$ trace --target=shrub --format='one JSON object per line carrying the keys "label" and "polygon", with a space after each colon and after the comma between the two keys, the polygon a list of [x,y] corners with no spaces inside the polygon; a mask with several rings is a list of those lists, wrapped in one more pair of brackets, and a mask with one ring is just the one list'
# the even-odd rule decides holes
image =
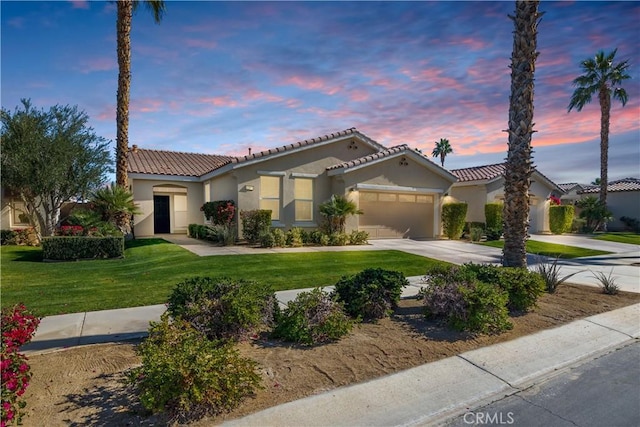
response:
{"label": "shrub", "polygon": [[310,233],[309,234],[309,243],[319,245],[321,244],[321,242],[323,234],[320,230],[315,230]]}
{"label": "shrub", "polygon": [[363,245],[367,244],[369,236],[369,232],[363,231],[353,230],[349,236],[349,242],[347,242],[351,245]]}
{"label": "shrub", "polygon": [[555,293],[560,284],[561,284],[574,275],[582,271],[575,272],[560,278],[560,269],[557,264],[559,258],[556,257],[553,262],[549,262],[544,258],[539,258],[536,267],[536,271],[543,280],[547,293]]}
{"label": "shrub", "polygon": [[441,318],[446,320],[451,326],[457,330],[490,334],[496,334],[511,329],[512,325],[508,318],[508,311],[506,307],[508,296],[506,292],[496,286],[476,281],[451,281],[447,282],[435,283],[421,290],[420,295],[425,305],[425,315],[429,318]]}
{"label": "shrub", "polygon": [[475,222],[471,221],[473,222],[467,222],[465,223],[464,232],[466,233],[470,233],[470,230],[475,227],[475,228],[479,228],[483,230],[487,227],[486,226],[484,222]]}
{"label": "shrub", "polygon": [[334,194],[330,199],[320,204],[318,208],[320,213],[324,218],[322,226],[323,230],[328,234],[339,233],[344,233],[345,229],[345,223],[348,216],[362,214],[363,212],[359,210],[356,203],[349,200],[346,196]]}
{"label": "shrub", "polygon": [[286,236],[286,245],[288,246],[295,247],[299,247],[303,245],[302,235],[302,231],[300,228],[294,227],[287,231]]}
{"label": "shrub", "polygon": [[549,207],[549,221],[550,231],[554,234],[562,234],[570,231],[571,229],[574,217],[574,206],[570,205],[554,205]]}
{"label": "shrub", "polygon": [[499,240],[502,236],[502,228],[487,228],[485,232],[486,237],[488,241],[492,241]]}
{"label": "shrub", "polygon": [[502,203],[486,203],[485,206],[485,211],[486,229],[494,229],[502,231],[503,225],[502,221],[503,205]]}
{"label": "shrub", "polygon": [[[349,236],[344,233],[333,233],[328,236],[328,245],[333,246],[345,246],[349,240]],[[320,243],[324,242],[323,238]]]}
{"label": "shrub", "polygon": [[232,222],[227,224],[219,224],[207,227],[207,236],[209,239],[227,246],[235,244],[236,240],[237,234],[235,223]]}
{"label": "shrub", "polygon": [[268,232],[264,232],[260,235],[260,239],[259,241],[260,247],[265,248],[271,248],[275,246],[276,246],[276,242],[274,233],[270,231],[266,231]]}
{"label": "shrub", "polygon": [[87,236],[75,237],[59,237],[47,237],[43,239],[43,260],[49,260],[66,261],[88,259],[96,259],[119,258],[124,257],[124,239],[122,236],[118,237],[91,237]]}
{"label": "shrub", "polygon": [[271,226],[271,210],[251,210],[249,211],[241,211],[240,215],[242,223],[243,233],[244,238],[250,243],[254,244],[258,242],[262,234],[269,231]]}
{"label": "shrub", "polygon": [[240,280],[236,281],[225,277],[212,278],[208,277],[193,277],[177,284],[170,295],[168,303],[168,311],[173,318],[179,318],[188,322],[197,330],[211,339],[226,339],[239,340],[258,329],[265,326],[272,326],[278,309],[277,301],[274,293],[269,286],[250,281]]}
{"label": "shrub", "polygon": [[401,296],[402,288],[410,284],[401,272],[386,270],[378,268],[374,269],[369,268],[353,276],[344,276],[336,283],[334,293],[338,300],[343,302],[347,313],[353,317],[368,320],[375,320],[390,315],[393,309],[396,308]]}
{"label": "shrub", "polygon": [[463,267],[474,274],[477,279],[482,282],[493,285],[497,285],[508,293],[508,309],[515,310],[525,311],[534,306],[538,298],[544,291],[544,283],[539,274],[532,272],[525,268],[508,267],[504,267],[488,264],[474,264],[470,263],[463,266]]}
{"label": "shrub", "polygon": [[234,200],[221,200],[219,201],[213,201],[204,203],[200,210],[204,213],[206,219],[211,221],[213,225],[228,225],[232,223],[234,219],[236,209]]}
{"label": "shrub", "polygon": [[616,278],[612,277],[613,268],[607,276],[602,272],[596,272],[591,274],[597,279],[601,286],[603,293],[610,295],[615,295],[619,293],[619,287],[616,283]]}
{"label": "shrub", "polygon": [[287,237],[283,230],[278,228],[273,228],[271,232],[273,239],[273,246],[278,247],[284,247],[287,243]]}
{"label": "shrub", "polygon": [[330,245],[331,241],[331,239],[329,235],[323,233],[320,235],[319,244],[322,246],[326,246]]}
{"label": "shrub", "polygon": [[135,386],[141,402],[146,409],[153,412],[167,411],[170,417],[181,423],[200,418],[206,415],[213,415],[234,409],[248,396],[252,395],[262,382],[260,376],[256,371],[256,363],[249,359],[241,357],[238,351],[230,344],[209,340],[185,321],[175,320],[170,323],[166,312],[159,322],[151,322],[148,338],[136,348],[136,352],[141,357],[142,365],[131,370],[128,374],[129,382]]}
{"label": "shrub", "polygon": [[470,231],[470,238],[472,242],[479,242],[484,234],[484,230],[481,228],[477,227],[473,227]]}
{"label": "shrub", "polygon": [[574,218],[572,222],[571,228],[571,232],[576,233],[580,233],[587,232],[586,225],[586,220],[582,218]]}
{"label": "shrub", "polygon": [[621,216],[620,220],[625,226],[625,230],[628,231],[632,231],[637,233],[640,232],[640,222],[638,219],[631,217]]}
{"label": "shrub", "polygon": [[5,229],[1,230],[0,231],[0,244],[3,245],[14,244],[14,239],[17,233],[13,230]]}
{"label": "shrub", "polygon": [[190,237],[198,239],[205,239],[209,237],[211,233],[210,229],[207,226],[198,224],[189,224],[188,227],[188,233]]}
{"label": "shrub", "polygon": [[342,305],[331,298],[329,294],[320,288],[316,288],[311,291],[299,293],[294,300],[289,302],[277,320],[277,324],[273,332],[273,337],[309,345],[322,343],[337,340],[348,333],[353,328],[353,322],[344,311]]}
{"label": "shrub", "polygon": [[31,227],[27,228],[10,230],[5,231],[8,239],[6,244],[15,245],[38,246],[40,242],[38,235],[35,229]]}
{"label": "shrub", "polygon": [[16,306],[3,308],[1,316],[1,372],[1,394],[2,404],[0,422],[2,426],[13,424],[20,425],[23,416],[26,403],[22,398],[32,376],[26,357],[18,351],[20,347],[30,342],[35,332],[40,320],[28,311],[24,305],[20,304]]}
{"label": "shrub", "polygon": [[442,217],[444,234],[450,239],[459,239],[462,233],[465,223],[465,219],[467,211],[467,203],[449,203],[442,206]]}
{"label": "shrub", "polygon": [[606,205],[594,196],[588,196],[576,202],[576,206],[581,209],[579,216],[586,221],[585,227],[587,232],[594,232],[607,222],[611,220],[612,214],[607,208]]}

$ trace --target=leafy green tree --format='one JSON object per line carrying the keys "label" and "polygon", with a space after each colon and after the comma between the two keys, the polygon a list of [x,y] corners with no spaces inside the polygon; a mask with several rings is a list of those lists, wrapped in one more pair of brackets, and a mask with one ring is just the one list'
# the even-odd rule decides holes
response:
{"label": "leafy green tree", "polygon": [[432,152],[432,157],[440,157],[442,167],[444,167],[445,158],[449,154],[453,153],[453,150],[448,139],[441,139],[435,143],[435,147]]}
{"label": "leafy green tree", "polygon": [[[128,177],[127,173],[128,165],[128,136],[131,69],[131,40],[130,36],[133,13],[142,2],[153,13],[156,23],[160,22],[165,10],[165,3],[161,0],[117,0],[117,52],[119,73],[118,78],[116,123],[117,127],[116,166],[116,184],[124,188],[128,188]],[[128,230],[130,224],[127,222],[117,225],[122,229]],[[122,217],[122,220],[127,221],[128,217]]]}
{"label": "leafy green tree", "polygon": [[[128,190],[113,183],[112,184],[98,189],[91,194],[91,201],[93,208],[100,216],[102,221],[110,223],[117,227],[119,224],[123,224],[133,215],[140,213],[138,207],[134,202],[133,194]],[[126,221],[123,217],[127,217]]]}
{"label": "leafy green tree", "polygon": [[534,79],[535,63],[538,56],[537,47],[537,26],[541,16],[538,10],[539,1],[516,1],[515,16],[511,17],[515,24],[511,69],[511,87],[508,129],[509,137],[504,189],[505,196],[503,216],[505,242],[503,252],[503,265],[509,267],[527,267],[526,244],[529,221],[529,198],[530,178],[533,171],[531,155],[532,151],[531,142],[533,130],[534,98]]}
{"label": "leafy green tree", "polygon": [[356,204],[348,199],[347,197],[339,195],[332,195],[329,200],[319,205],[319,211],[325,218],[325,226],[327,234],[338,233],[344,233],[346,218],[351,215],[358,215],[364,213],[358,209]]}
{"label": "leafy green tree", "polygon": [[47,111],[34,108],[29,100],[22,99],[22,107],[17,107],[13,113],[5,109],[1,109],[1,177],[3,186],[19,196],[26,206],[31,223],[35,225],[40,236],[52,236],[60,220],[60,214],[63,203],[73,199],[82,200],[105,181],[106,174],[112,172],[107,140],[96,135],[92,128],[88,126],[89,117],[76,107],[55,105]]}
{"label": "leafy green tree", "polygon": [[593,196],[588,196],[576,202],[576,205],[580,210],[579,216],[586,221],[585,228],[587,232],[594,232],[606,224],[606,222],[611,220],[612,214],[607,208],[605,203]]}
{"label": "leafy green tree", "polygon": [[591,185],[595,185],[599,186],[601,182],[601,178],[597,177],[599,178],[595,178],[591,183]]}
{"label": "leafy green tree", "polygon": [[585,105],[591,102],[593,95],[597,94],[601,110],[600,151],[601,168],[599,184],[600,188],[599,200],[606,205],[608,176],[608,157],[611,98],[618,100],[625,106],[628,99],[628,95],[625,89],[619,86],[626,80],[631,78],[627,71],[630,65],[628,60],[614,63],[617,48],[608,54],[600,51],[592,58],[588,58],[580,64],[583,74],[572,81],[576,88],[572,95],[568,108],[568,113],[574,108],[578,111],[582,110]]}

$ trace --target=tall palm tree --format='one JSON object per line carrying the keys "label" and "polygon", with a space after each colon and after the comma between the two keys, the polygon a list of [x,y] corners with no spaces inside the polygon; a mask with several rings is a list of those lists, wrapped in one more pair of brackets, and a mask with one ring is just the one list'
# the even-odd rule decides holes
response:
{"label": "tall palm tree", "polygon": [[440,157],[441,165],[444,167],[445,158],[448,154],[453,153],[453,150],[448,139],[441,139],[435,143],[435,147],[432,152],[432,157]]}
{"label": "tall palm tree", "polygon": [[591,102],[592,96],[597,93],[601,109],[600,152],[601,161],[600,190],[599,200],[606,205],[608,176],[608,153],[610,120],[611,98],[619,100],[625,106],[629,96],[623,87],[619,87],[623,81],[631,78],[627,71],[629,65],[628,60],[616,63],[614,61],[617,48],[608,54],[600,50],[593,58],[589,58],[581,62],[580,66],[584,74],[573,80],[573,84],[576,88],[571,98],[568,108],[569,113],[574,107],[579,112],[587,104]]}
{"label": "tall palm tree", "polygon": [[[132,17],[134,12],[140,4],[140,0],[118,0],[117,5],[117,51],[119,72],[118,76],[117,107],[116,119],[117,124],[116,171],[116,184],[126,189],[128,188],[127,166],[128,142],[129,110],[131,71],[131,42],[130,38]],[[157,23],[161,21],[165,9],[164,0],[146,0],[142,3],[152,12]],[[121,228],[128,229],[128,223],[118,224]]]}
{"label": "tall palm tree", "polygon": [[537,26],[542,13],[538,12],[539,1],[516,1],[515,17],[509,16],[515,23],[513,50],[511,60],[511,89],[509,113],[508,146],[504,188],[505,198],[503,211],[504,233],[503,266],[527,267],[526,250],[526,243],[529,221],[529,198],[530,178],[533,171],[531,155],[531,139],[533,131],[534,93],[534,79],[535,63],[538,55],[537,48]]}
{"label": "tall palm tree", "polygon": [[344,233],[345,229],[346,217],[353,215],[359,215],[363,213],[357,206],[356,203],[351,201],[345,196],[333,194],[329,200],[319,205],[319,211],[326,218],[325,229],[329,234],[336,233]]}

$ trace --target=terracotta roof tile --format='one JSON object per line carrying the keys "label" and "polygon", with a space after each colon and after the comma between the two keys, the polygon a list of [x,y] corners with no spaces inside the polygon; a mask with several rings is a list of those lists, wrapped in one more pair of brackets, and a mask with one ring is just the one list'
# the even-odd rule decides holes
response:
{"label": "terracotta roof tile", "polygon": [[343,168],[349,168],[364,164],[376,160],[396,154],[410,149],[406,144],[402,144],[397,146],[391,147],[375,153],[338,164],[327,167],[327,170],[333,170]]}
{"label": "terracotta roof tile", "polygon": [[496,164],[473,167],[451,170],[451,173],[457,177],[459,182],[464,182],[482,180],[491,180],[504,175],[506,163],[502,163],[500,164]]}
{"label": "terracotta roof tile", "polygon": [[[640,191],[640,179],[636,178],[626,178],[609,182],[607,188],[607,192],[637,191]],[[599,193],[601,187],[597,186],[590,186],[577,193],[581,194],[586,194]]]}
{"label": "terracotta roof tile", "polygon": [[135,147],[128,152],[128,173],[137,173],[159,175],[188,176],[198,177],[231,162],[234,158],[227,156],[169,151],[140,149]]}
{"label": "terracotta roof tile", "polygon": [[585,187],[580,185],[582,184],[576,183],[560,183],[562,184],[557,184],[559,188],[566,192],[572,189],[577,186],[580,186],[584,188]]}

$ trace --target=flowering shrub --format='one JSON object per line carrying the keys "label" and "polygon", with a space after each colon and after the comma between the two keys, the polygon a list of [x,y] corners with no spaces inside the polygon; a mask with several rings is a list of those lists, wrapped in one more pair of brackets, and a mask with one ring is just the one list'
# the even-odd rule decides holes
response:
{"label": "flowering shrub", "polygon": [[3,244],[13,245],[17,245],[38,246],[40,243],[36,230],[32,227],[28,228],[22,229],[16,229],[4,232]]}
{"label": "flowering shrub", "polygon": [[4,427],[13,423],[20,424],[26,402],[21,399],[31,377],[30,368],[27,362],[27,357],[18,352],[19,348],[31,340],[40,320],[27,311],[25,306],[21,304],[11,308],[2,309],[1,339],[2,343],[0,367],[2,383],[1,390],[2,402],[0,427]]}
{"label": "flowering shrub", "polygon": [[218,201],[206,202],[200,209],[204,214],[207,220],[211,220],[214,225],[230,225],[234,218],[236,209],[234,200],[222,200]]}
{"label": "flowering shrub", "polygon": [[81,236],[85,234],[84,227],[80,225],[62,225],[64,226],[60,226],[58,230],[56,230],[56,235],[61,236]]}
{"label": "flowering shrub", "polygon": [[561,199],[553,195],[549,197],[550,205],[553,206],[557,206],[561,205]]}

